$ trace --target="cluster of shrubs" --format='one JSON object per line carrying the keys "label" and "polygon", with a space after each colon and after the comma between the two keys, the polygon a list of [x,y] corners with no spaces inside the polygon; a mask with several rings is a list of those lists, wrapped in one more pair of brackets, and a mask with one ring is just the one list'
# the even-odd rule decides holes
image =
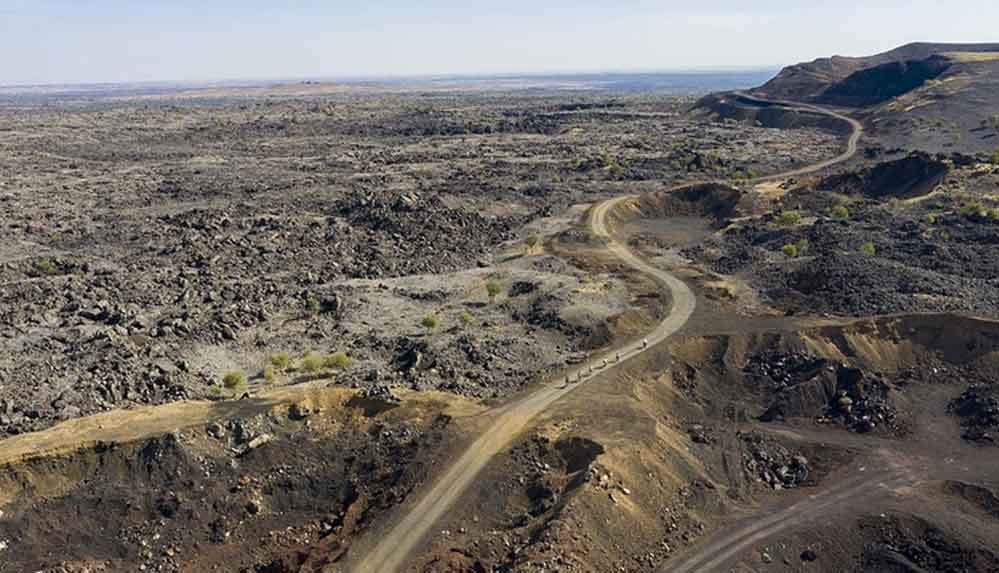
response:
{"label": "cluster of shrubs", "polygon": [[[339,351],[324,355],[314,351],[308,351],[301,356],[297,362],[286,351],[272,354],[263,368],[261,376],[266,384],[274,384],[279,377],[293,371],[301,372],[307,374],[316,374],[326,371],[347,369],[353,361],[345,352]],[[233,370],[225,373],[222,378],[220,387],[217,387],[217,394],[226,389],[234,396],[246,387],[247,379],[243,371]]]}
{"label": "cluster of shrubs", "polygon": [[999,208],[990,208],[977,201],[973,201],[965,204],[961,209],[960,213],[967,218],[977,222],[999,222]]}

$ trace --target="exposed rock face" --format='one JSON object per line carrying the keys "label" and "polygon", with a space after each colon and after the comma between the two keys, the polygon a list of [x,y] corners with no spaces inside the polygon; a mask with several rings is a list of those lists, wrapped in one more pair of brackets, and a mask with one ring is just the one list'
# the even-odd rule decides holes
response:
{"label": "exposed rock face", "polygon": [[884,162],[856,171],[829,177],[816,184],[817,189],[864,196],[874,199],[899,198],[906,199],[926,195],[933,191],[950,172],[950,165],[941,159],[925,153],[914,153],[903,158]]}
{"label": "exposed rock face", "polygon": [[[774,78],[754,91],[769,97],[799,101],[810,101],[822,98],[832,86],[868,69],[878,68],[882,71],[872,74],[862,74],[854,77],[854,81],[841,88],[843,95],[849,94],[853,85],[863,84],[862,79],[877,79],[877,90],[887,81],[905,74],[908,67],[906,62],[924,61],[938,54],[958,52],[984,52],[999,51],[999,44],[948,44],[912,43],[884,53],[866,57],[851,57],[833,56],[787,67]],[[877,74],[885,74],[878,79]]]}

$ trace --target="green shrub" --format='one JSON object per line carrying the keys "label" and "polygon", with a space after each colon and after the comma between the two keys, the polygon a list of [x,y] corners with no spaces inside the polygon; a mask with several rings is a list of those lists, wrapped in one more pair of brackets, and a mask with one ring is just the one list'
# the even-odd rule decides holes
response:
{"label": "green shrub", "polygon": [[430,314],[425,315],[421,321],[421,325],[429,331],[438,327],[439,325],[439,319],[437,315],[433,313],[428,313]]}
{"label": "green shrub", "polygon": [[782,247],[782,251],[787,257],[793,258],[797,257],[799,253],[798,248],[795,244],[786,244]]}
{"label": "green shrub", "polygon": [[501,282],[498,279],[492,278],[486,281],[485,285],[488,297],[489,297],[490,303],[495,302],[495,298],[502,292],[503,286]]}
{"label": "green shrub", "polygon": [[803,238],[798,241],[795,244],[799,254],[804,254],[808,249],[810,245],[809,241],[805,238]]}
{"label": "green shrub", "polygon": [[777,222],[782,226],[793,226],[799,224],[801,221],[802,217],[800,212],[796,210],[782,210],[777,217]]}
{"label": "green shrub", "polygon": [[58,267],[54,261],[47,259],[44,259],[36,262],[32,266],[31,275],[36,277],[57,275],[60,272]]}
{"label": "green shrub", "polygon": [[269,359],[270,364],[279,370],[286,371],[291,364],[291,356],[286,352],[281,352],[270,355]]}
{"label": "green shrub", "polygon": [[925,219],[927,224],[932,225],[936,224],[938,219],[938,215],[934,213],[928,213]]}
{"label": "green shrub", "polygon": [[350,357],[344,352],[338,351],[331,354],[326,357],[324,363],[327,368],[338,369],[346,368],[352,362]]}
{"label": "green shrub", "polygon": [[458,317],[460,322],[465,326],[469,325],[473,322],[474,318],[471,313],[467,311],[463,311]]}
{"label": "green shrub", "polygon": [[312,374],[320,372],[324,365],[324,358],[317,353],[310,351],[303,355],[302,360],[302,370],[307,373]]}
{"label": "green shrub", "polygon": [[315,295],[310,294],[306,297],[305,302],[306,310],[312,314],[317,314],[321,309],[321,305],[319,300]]}
{"label": "green shrub", "polygon": [[978,201],[970,201],[962,206],[960,212],[963,216],[970,217],[987,217],[988,211],[984,205]]}
{"label": "green shrub", "polygon": [[995,149],[997,150],[994,150],[991,156],[991,162],[994,164],[999,165],[999,148]]}
{"label": "green shrub", "polygon": [[845,219],[849,218],[850,214],[849,210],[846,206],[840,205],[836,205],[838,206],[831,207],[828,212],[830,217],[838,219]]}
{"label": "green shrub", "polygon": [[274,384],[277,378],[277,374],[276,367],[272,364],[268,364],[264,366],[263,373],[263,377],[264,381],[268,384]]}
{"label": "green shrub", "polygon": [[541,239],[536,235],[532,235],[527,237],[524,242],[526,250],[529,253],[535,251],[541,243]]}
{"label": "green shrub", "polygon": [[240,371],[227,371],[222,378],[222,384],[225,389],[229,390],[235,394],[240,389],[246,385],[246,378],[244,373]]}
{"label": "green shrub", "polygon": [[859,252],[864,255],[869,256],[874,256],[876,253],[876,248],[873,242],[866,242],[859,248]]}

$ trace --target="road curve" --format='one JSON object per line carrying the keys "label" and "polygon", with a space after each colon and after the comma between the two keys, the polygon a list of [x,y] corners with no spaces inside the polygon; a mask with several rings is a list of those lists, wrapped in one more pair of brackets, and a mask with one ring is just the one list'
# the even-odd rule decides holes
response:
{"label": "road curve", "polygon": [[[668,289],[672,298],[671,312],[646,338],[648,344],[638,341],[618,350],[599,355],[566,374],[573,382],[567,385],[562,379],[550,381],[528,396],[501,409],[494,421],[445,472],[419,500],[374,546],[360,561],[345,569],[358,573],[396,573],[407,561],[413,552],[434,526],[467,490],[473,481],[495,455],[507,448],[530,422],[555,402],[607,370],[643,352],[669,337],[685,325],[695,309],[696,299],[688,286],[669,272],[646,263],[623,244],[614,240],[607,225],[607,215],[616,205],[635,197],[623,196],[602,202],[592,209],[589,223],[593,232],[606,240],[608,249],[623,263],[652,278]],[[846,151],[838,157],[787,173],[758,179],[759,181],[796,176],[817,171],[854,157],[862,130],[861,125],[851,118],[810,106],[797,106],[848,121],[853,128]],[[619,363],[614,355],[619,352],[622,357]],[[601,368],[605,359],[611,366]]]}
{"label": "road curve", "polygon": [[821,520],[828,520],[835,514],[890,494],[896,488],[911,485],[912,481],[901,473],[884,472],[865,478],[862,474],[768,516],[756,516],[744,526],[715,539],[698,549],[696,553],[668,569],[672,573],[692,573],[702,571],[718,571],[728,561],[747,548],[758,544],[764,540],[793,526],[799,526]]}

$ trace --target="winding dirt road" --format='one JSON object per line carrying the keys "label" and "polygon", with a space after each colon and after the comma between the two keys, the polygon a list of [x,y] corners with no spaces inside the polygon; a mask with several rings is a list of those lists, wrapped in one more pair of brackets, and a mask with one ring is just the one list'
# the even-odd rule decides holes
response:
{"label": "winding dirt road", "polygon": [[[616,351],[597,356],[568,374],[572,383],[564,384],[562,379],[550,381],[532,394],[503,408],[495,420],[423,495],[415,505],[407,508],[407,513],[388,530],[361,560],[346,570],[361,573],[395,573],[406,563],[434,525],[449,511],[493,457],[507,448],[533,419],[555,402],[607,370],[643,352],[669,337],[685,325],[694,311],[696,302],[693,293],[682,281],[666,271],[646,263],[623,244],[614,240],[607,225],[607,215],[616,205],[635,198],[629,195],[604,201],[592,208],[589,223],[593,233],[607,240],[607,248],[626,265],[654,279],[669,290],[673,302],[670,314],[646,337],[648,344],[638,341]],[[798,176],[818,171],[854,157],[863,129],[859,122],[837,113],[810,106],[785,102],[770,102],[739,93],[738,96],[770,105],[781,105],[828,115],[849,123],[853,130],[844,153],[832,159],[789,172],[757,179],[757,182]],[[616,363],[611,357],[619,351],[622,360]],[[606,358],[610,366],[601,368]]]}

